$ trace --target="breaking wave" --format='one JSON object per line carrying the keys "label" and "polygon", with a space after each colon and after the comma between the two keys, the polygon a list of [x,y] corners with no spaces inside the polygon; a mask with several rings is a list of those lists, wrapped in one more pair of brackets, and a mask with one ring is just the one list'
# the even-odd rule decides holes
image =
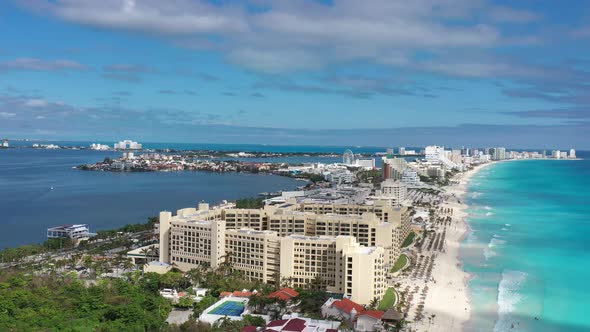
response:
{"label": "breaking wave", "polygon": [[528,275],[525,272],[509,270],[504,270],[502,274],[502,279],[499,284],[498,289],[498,319],[494,327],[494,332],[516,331],[517,325],[513,325],[514,323],[511,316],[515,309],[517,304],[522,301],[523,295],[518,292],[522,287]]}

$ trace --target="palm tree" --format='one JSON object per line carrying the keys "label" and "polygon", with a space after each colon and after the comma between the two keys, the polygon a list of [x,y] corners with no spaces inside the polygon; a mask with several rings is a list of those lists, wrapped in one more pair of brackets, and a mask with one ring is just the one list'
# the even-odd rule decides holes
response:
{"label": "palm tree", "polygon": [[318,275],[316,275],[306,286],[308,287],[305,287],[313,291],[319,291],[324,289],[324,281],[322,277]]}
{"label": "palm tree", "polygon": [[224,260],[220,265],[219,264],[218,271],[223,275],[227,275],[231,272],[232,268],[232,253],[233,252],[229,251],[223,256]]}
{"label": "palm tree", "polygon": [[202,282],[203,278],[203,271],[199,268],[193,268],[187,272],[187,277],[194,285],[198,285]]}
{"label": "palm tree", "polygon": [[149,255],[151,251],[150,247],[145,247],[140,250],[140,251],[144,256],[144,264],[147,264],[148,262],[148,255]]}
{"label": "palm tree", "polygon": [[369,308],[374,310],[375,309],[378,307],[379,303],[379,299],[376,297],[372,299],[369,305]]}

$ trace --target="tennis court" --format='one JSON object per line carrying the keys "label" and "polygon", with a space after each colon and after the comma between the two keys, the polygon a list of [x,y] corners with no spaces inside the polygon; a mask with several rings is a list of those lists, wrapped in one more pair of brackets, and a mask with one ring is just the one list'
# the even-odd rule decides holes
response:
{"label": "tennis court", "polygon": [[226,301],[221,304],[217,307],[210,311],[209,314],[225,316],[240,316],[243,312],[245,308],[245,307],[244,303],[235,301]]}

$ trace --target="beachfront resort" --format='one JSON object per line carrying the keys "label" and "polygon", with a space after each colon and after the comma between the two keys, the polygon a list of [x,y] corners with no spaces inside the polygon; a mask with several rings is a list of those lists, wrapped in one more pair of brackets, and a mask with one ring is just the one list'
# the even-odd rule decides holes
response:
{"label": "beachfront resort", "polygon": [[[211,204],[203,202],[173,211],[161,211],[149,226],[97,235],[89,232],[90,224],[66,225],[47,229],[48,239],[68,238],[72,241],[53,243],[61,249],[64,243],[78,243],[80,249],[51,256],[58,262],[72,260],[67,266],[57,263],[42,270],[69,269],[81,278],[127,278],[129,271],[141,272],[144,278],[159,278],[159,295],[174,307],[166,321],[172,325],[194,321],[223,329],[249,331],[381,331],[392,330],[415,331],[447,331],[460,329],[471,315],[466,282],[468,276],[461,268],[458,256],[459,244],[467,232],[464,198],[469,177],[494,162],[525,159],[575,159],[575,152],[513,152],[502,148],[480,149],[446,149],[440,146],[430,146],[420,151],[400,149],[379,155],[380,161],[356,156],[350,151],[345,152],[340,163],[279,164],[273,167],[290,176],[314,176],[317,182],[294,191],[284,191],[242,201]],[[114,259],[117,254],[126,254],[126,260],[111,268],[98,267]],[[107,252],[100,255],[93,254],[96,245],[106,246]],[[163,154],[156,158],[165,162],[178,160]],[[124,159],[135,160],[133,152],[125,151]],[[119,243],[126,238],[131,250]],[[43,258],[34,258],[32,264],[41,264]]]}
{"label": "beachfront resort", "polygon": [[[204,202],[174,212],[162,211],[159,216],[157,259],[145,259],[137,254],[131,256],[136,263],[143,264],[144,271],[163,274],[175,269],[186,272],[205,268],[213,271],[228,267],[246,280],[280,287],[287,292],[318,287],[330,295],[322,306],[322,318],[326,327],[341,323],[360,331],[381,331],[390,327],[403,325],[412,331],[444,331],[458,327],[469,318],[469,305],[466,292],[466,275],[458,266],[459,242],[466,232],[464,205],[461,201],[467,180],[477,170],[494,161],[549,158],[564,159],[575,158],[575,150],[565,155],[560,152],[507,152],[504,148],[447,150],[439,146],[428,146],[421,153],[422,158],[408,160],[392,153],[382,156],[381,182],[374,185],[345,182],[334,183],[329,187],[287,192],[264,200],[260,208],[239,208],[228,202],[214,206]],[[277,314],[272,309],[257,311],[245,300],[259,295],[255,289],[225,290],[232,294],[223,297],[198,318],[210,323],[223,317],[213,314],[228,306],[239,311],[229,317],[234,320],[258,312],[271,327],[278,323],[271,320],[268,313]],[[305,320],[297,306],[292,304],[279,312],[285,320],[294,319]],[[293,173],[312,172],[318,169],[318,164],[287,167]],[[358,164],[351,151],[345,151],[342,165]],[[373,162],[365,162],[368,169],[376,169]],[[339,310],[337,303],[347,303]]]}

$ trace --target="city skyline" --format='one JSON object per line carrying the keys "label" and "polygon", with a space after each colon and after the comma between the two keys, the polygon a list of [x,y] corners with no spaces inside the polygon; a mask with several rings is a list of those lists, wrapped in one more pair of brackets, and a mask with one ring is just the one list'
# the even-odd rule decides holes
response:
{"label": "city skyline", "polygon": [[353,1],[313,2],[218,2],[178,1],[165,7],[158,1],[113,1],[11,1],[1,4],[0,29],[13,32],[0,36],[0,136],[11,138],[33,138],[79,140],[117,140],[125,136],[143,142],[180,142],[278,144],[373,145],[422,146],[438,142],[447,146],[505,146],[509,148],[590,148],[585,138],[590,128],[588,84],[590,76],[587,56],[590,27],[586,22],[589,12],[582,2],[569,2],[567,7],[551,2],[522,2],[515,6],[506,2],[463,1],[395,3],[375,1],[371,7]]}

